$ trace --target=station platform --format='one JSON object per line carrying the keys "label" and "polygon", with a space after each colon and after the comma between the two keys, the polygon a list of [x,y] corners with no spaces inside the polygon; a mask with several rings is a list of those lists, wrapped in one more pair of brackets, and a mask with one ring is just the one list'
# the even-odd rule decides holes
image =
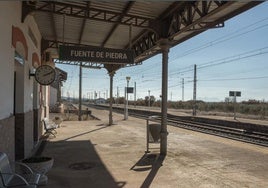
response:
{"label": "station platform", "polygon": [[187,188],[198,187],[202,188],[213,187],[256,187],[260,188],[268,187],[268,148],[264,147],[204,134],[168,126],[168,154],[164,157],[159,155],[159,144],[154,144],[150,153],[146,154],[146,121],[131,117],[124,121],[122,114],[113,113],[114,125],[108,127],[108,111],[102,110],[91,109],[93,115],[101,120],[75,121],[64,121],[59,129],[58,127],[56,138],[52,136],[47,139],[42,155],[49,156],[54,158],[54,164],[52,169],[48,173],[48,184],[41,187],[58,188],[117,188],[121,187],[128,188],[145,188],[149,187],[156,188]]}

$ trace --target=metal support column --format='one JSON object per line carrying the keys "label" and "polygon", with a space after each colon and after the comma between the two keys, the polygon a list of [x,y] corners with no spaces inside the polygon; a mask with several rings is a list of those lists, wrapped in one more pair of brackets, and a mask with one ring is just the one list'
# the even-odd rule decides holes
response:
{"label": "metal support column", "polygon": [[80,62],[80,66],[79,79],[79,109],[78,116],[78,120],[81,121],[81,117],[82,113],[81,112],[82,108],[82,104],[80,103],[82,103],[81,99],[82,93],[82,65]]}
{"label": "metal support column", "polygon": [[169,41],[168,39],[164,39],[160,41],[159,45],[162,51],[162,96],[161,115],[161,122],[160,149],[160,154],[162,155],[166,155],[167,153],[167,134],[168,136],[167,127],[167,105],[168,85],[168,55],[170,46]]}
{"label": "metal support column", "polygon": [[109,125],[112,125],[113,123],[112,107],[113,103],[113,81],[114,73],[111,73],[109,74],[110,78],[110,97],[109,106],[110,104],[109,111]]}
{"label": "metal support column", "polygon": [[125,89],[125,107],[124,116],[124,120],[127,120],[128,118],[128,95],[129,81],[131,77],[127,76],[126,78],[127,82],[127,87]]}

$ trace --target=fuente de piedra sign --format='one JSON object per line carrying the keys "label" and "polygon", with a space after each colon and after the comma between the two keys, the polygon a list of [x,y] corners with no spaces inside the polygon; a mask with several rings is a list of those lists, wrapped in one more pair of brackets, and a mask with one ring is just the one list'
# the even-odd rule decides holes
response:
{"label": "fuente de piedra sign", "polygon": [[71,46],[60,46],[59,49],[59,60],[72,61],[95,62],[104,63],[116,63],[129,64],[133,64],[134,62],[134,55],[132,50],[113,49],[109,48],[102,48],[90,46],[85,47]]}

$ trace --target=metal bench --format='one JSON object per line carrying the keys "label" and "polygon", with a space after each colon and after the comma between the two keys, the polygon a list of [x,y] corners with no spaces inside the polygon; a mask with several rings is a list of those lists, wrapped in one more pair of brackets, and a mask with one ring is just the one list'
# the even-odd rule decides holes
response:
{"label": "metal bench", "polygon": [[53,123],[49,123],[49,119],[47,118],[45,118],[42,120],[44,124],[45,133],[44,134],[49,136],[50,135],[54,135],[52,136],[56,137],[57,131],[56,132],[57,125]]}
{"label": "metal bench", "polygon": [[21,163],[17,163],[17,165],[22,165],[25,170],[26,168],[28,172],[23,174],[19,174],[14,172],[11,167],[8,157],[5,153],[1,152],[0,153],[0,187],[6,188],[10,188],[14,187],[19,188],[36,188],[39,183],[39,182],[41,175],[42,174],[33,173],[33,171],[25,164]]}

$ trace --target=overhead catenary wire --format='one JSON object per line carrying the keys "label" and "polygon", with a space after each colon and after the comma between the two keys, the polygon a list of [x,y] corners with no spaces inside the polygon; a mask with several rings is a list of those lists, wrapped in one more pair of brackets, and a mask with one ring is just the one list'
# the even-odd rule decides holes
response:
{"label": "overhead catenary wire", "polygon": [[[197,68],[198,69],[202,69],[210,67],[224,64],[234,62],[237,60],[245,59],[248,58],[264,54],[268,53],[268,51],[264,51],[268,49],[268,45],[267,47],[260,48],[255,50],[253,50],[239,54],[224,58],[223,58],[216,60],[200,64]],[[192,72],[194,70],[192,69],[190,70],[188,70],[179,72],[180,74],[188,72]],[[181,84],[175,84],[175,86],[170,86],[167,88],[172,88],[176,86],[178,86]],[[146,79],[148,80],[143,80],[146,81],[156,81],[153,79]],[[189,82],[185,82],[186,85]],[[144,82],[143,83],[144,85]]]}
{"label": "overhead catenary wire", "polygon": [[[148,90],[144,86],[154,82],[158,82],[157,78],[160,78],[161,71],[154,71],[156,67],[162,63],[158,61],[155,61],[147,65],[143,65],[136,69],[132,69],[129,75],[131,76],[133,80],[140,82],[138,86],[142,89]],[[259,30],[268,26],[268,24],[263,24],[263,25],[252,28],[252,26],[256,26],[257,24],[267,20],[268,18],[266,18],[259,21],[239,29],[234,32],[229,34],[222,37],[206,43],[208,46],[203,45],[205,48],[201,48],[197,50],[198,47],[185,51],[185,53],[180,55],[180,56],[173,59],[169,62],[172,62],[178,59],[187,55],[193,54],[204,49],[218,44],[240,36],[245,35],[254,31]],[[247,52],[228,57],[223,58],[216,60],[198,64],[197,69],[206,69],[210,67],[223,65],[229,63],[240,63],[239,59],[240,60],[249,58],[254,57],[259,55],[263,55],[268,53],[267,48],[261,51],[254,51],[254,50]],[[169,77],[176,76],[179,74],[188,74],[193,72],[193,68],[188,66],[187,67],[183,67],[178,70],[174,69],[170,71]],[[121,88],[125,87],[125,79],[119,76],[115,77],[116,82],[115,87],[118,86]],[[175,87],[182,85],[180,84],[175,84],[168,87],[169,89]],[[185,84],[189,83],[186,80]],[[193,81],[189,81],[190,84]],[[159,91],[158,87],[156,90]],[[197,81],[202,81],[201,79]],[[152,88],[151,91],[154,91]],[[261,49],[256,49],[259,50]],[[128,71],[123,71],[126,72]]]}
{"label": "overhead catenary wire", "polygon": [[201,79],[201,80],[199,79],[198,81],[204,81],[202,82],[207,81],[226,81],[231,80],[229,81],[242,80],[250,80],[263,79],[267,79],[268,77],[268,76],[258,76],[256,77],[248,77],[234,78],[227,78],[223,79],[225,78],[221,79],[206,79],[208,80],[204,79],[205,80]]}
{"label": "overhead catenary wire", "polygon": [[[265,24],[253,29],[249,30],[250,31],[245,31],[243,30],[248,28],[249,27],[263,21],[268,20],[268,18],[265,18],[260,21],[249,25],[239,29],[238,30],[234,32],[217,39],[216,39],[198,47],[188,50],[174,60],[181,58],[194,53],[205,49],[221,43],[224,42],[228,41],[234,38],[242,36],[249,33],[268,26],[268,24]],[[239,34],[231,35],[235,33],[240,31],[244,31],[245,32],[243,32]]]}
{"label": "overhead catenary wire", "polygon": [[[238,54],[223,58],[207,62],[201,63],[198,65],[198,69],[203,69],[205,68],[214,66],[229,63],[234,62],[234,61],[248,58],[260,55],[267,54],[268,52],[268,46],[266,46],[264,47],[249,51]],[[189,66],[186,67],[181,69],[177,72],[174,72],[168,75],[170,76],[187,73],[187,72],[191,72],[194,70]],[[149,76],[153,76],[153,75],[157,76],[160,74],[156,72],[151,73],[153,74],[146,74],[147,78]]]}
{"label": "overhead catenary wire", "polygon": [[[268,20],[268,17],[265,18],[258,21],[245,26],[245,27],[240,28],[233,32],[218,38],[212,41],[206,43],[198,47],[190,49],[184,52],[184,53],[169,62],[171,63],[178,59],[194,53],[221,43],[224,42],[228,41],[234,38],[240,37],[241,36],[258,30],[268,26],[268,24],[264,24],[250,30],[245,30],[260,23]],[[139,73],[149,71],[152,67],[157,67],[154,65],[156,62],[155,60],[155,63],[154,63],[141,71],[141,72],[139,70]],[[235,34],[240,32],[243,31],[243,32],[239,34]],[[162,62],[158,62],[159,64]]]}

